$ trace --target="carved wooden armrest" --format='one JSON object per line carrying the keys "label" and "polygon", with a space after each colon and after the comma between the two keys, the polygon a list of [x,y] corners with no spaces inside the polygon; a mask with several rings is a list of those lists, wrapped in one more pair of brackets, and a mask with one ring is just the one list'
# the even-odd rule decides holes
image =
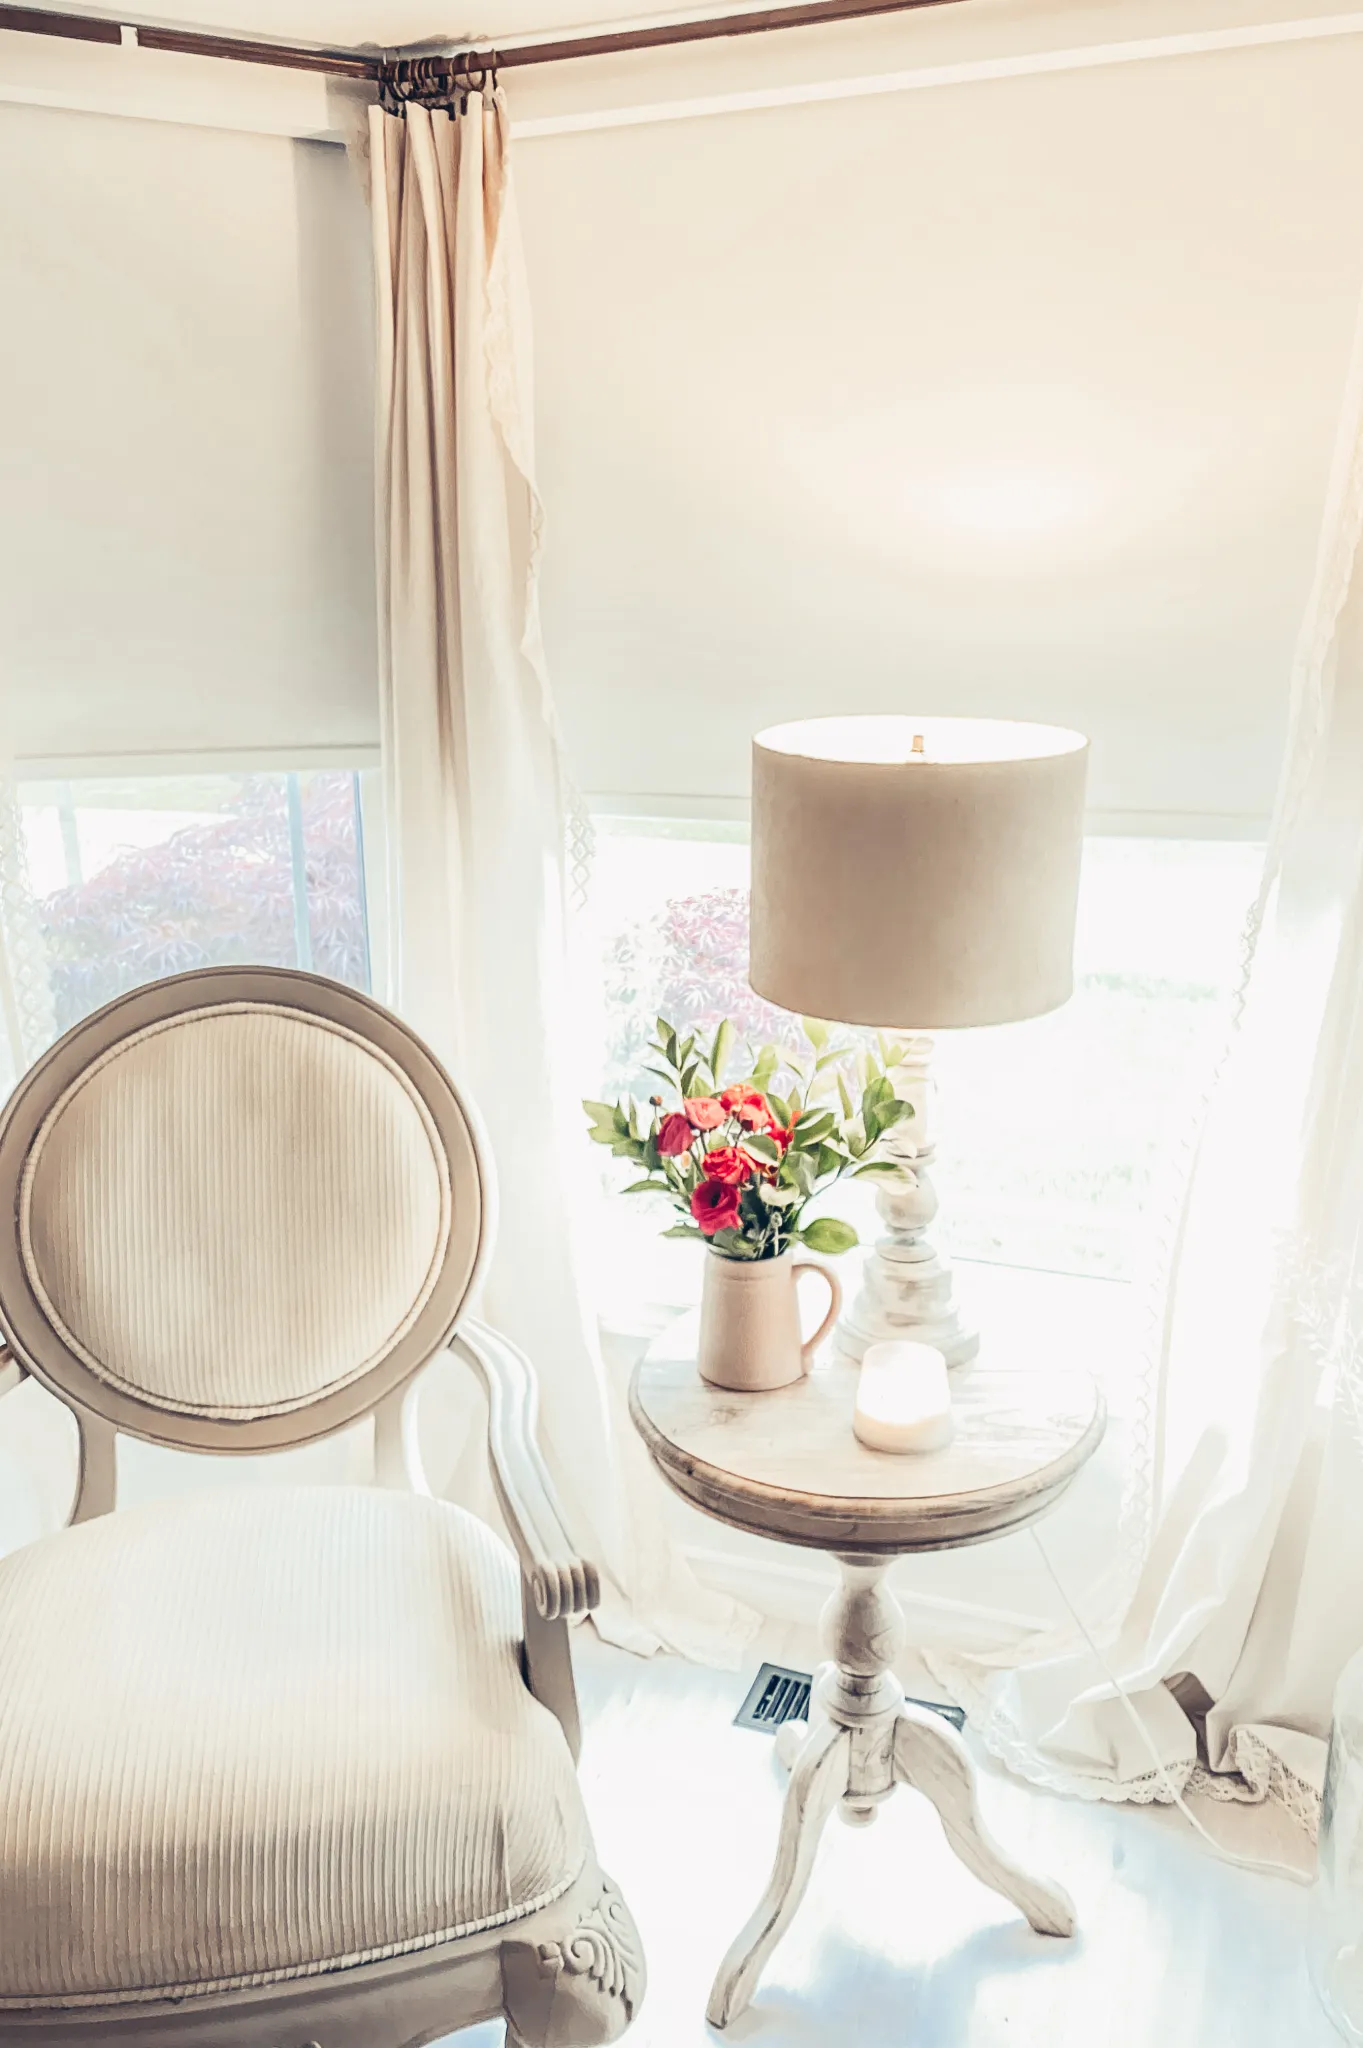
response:
{"label": "carved wooden armrest", "polygon": [[16,1389],[27,1376],[25,1369],[14,1356],[6,1342],[0,1338],[0,1398]]}
{"label": "carved wooden armrest", "polygon": [[600,1584],[596,1567],[580,1556],[570,1538],[536,1437],[537,1389],[533,1369],[524,1354],[491,1327],[471,1321],[463,1325],[449,1347],[474,1367],[485,1385],[489,1406],[489,1451],[495,1491],[520,1561],[529,1597],[545,1622],[587,1613],[600,1602]]}

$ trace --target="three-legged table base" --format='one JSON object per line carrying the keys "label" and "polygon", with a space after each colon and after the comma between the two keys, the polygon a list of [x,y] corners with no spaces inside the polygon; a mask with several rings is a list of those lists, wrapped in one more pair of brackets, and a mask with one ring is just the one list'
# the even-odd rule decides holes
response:
{"label": "three-legged table base", "polygon": [[794,1759],[772,1875],[761,1901],[720,1965],[707,2009],[711,2025],[722,2028],[746,2009],[768,1958],[796,1911],[808,1882],[822,1826],[840,1801],[847,1821],[867,1822],[898,1783],[913,1786],[935,1805],[952,1849],[976,1876],[1015,1904],[1039,1933],[1069,1937],[1075,1926],[1072,1904],[1062,1889],[1027,1874],[992,1841],[979,1816],[970,1753],[952,1726],[928,1710],[908,1704],[890,1667],[903,1641],[903,1615],[884,1581],[891,1559],[840,1556],[844,1583],[824,1614],[833,1661],[818,1674],[809,1730]]}

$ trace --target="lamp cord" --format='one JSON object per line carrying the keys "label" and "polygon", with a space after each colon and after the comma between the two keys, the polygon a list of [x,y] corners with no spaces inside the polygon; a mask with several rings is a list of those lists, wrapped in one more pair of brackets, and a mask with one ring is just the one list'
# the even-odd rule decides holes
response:
{"label": "lamp cord", "polygon": [[1069,1596],[1034,1526],[1029,1532],[1045,1568],[1071,1618],[1083,1637],[1105,1677],[1119,1698],[1143,1745],[1148,1752],[1169,1799],[1221,1860],[1244,1869],[1309,1886],[1313,1881],[1311,1876],[1285,1863],[1244,1856],[1227,1848],[1216,1839],[1192,1810],[1171,1775],[1139,1713]]}

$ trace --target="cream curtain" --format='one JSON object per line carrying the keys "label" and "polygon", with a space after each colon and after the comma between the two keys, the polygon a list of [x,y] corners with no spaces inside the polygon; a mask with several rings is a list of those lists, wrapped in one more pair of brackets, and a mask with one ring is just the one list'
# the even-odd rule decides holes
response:
{"label": "cream curtain", "polygon": [[1228,1796],[1281,1798],[1306,1825],[1314,1824],[1334,1680],[1363,1637],[1363,842],[1363,328],[1361,312],[1311,596],[1298,645],[1288,749],[1259,901],[1251,922],[1242,1004],[1199,1139],[1165,1284],[1153,1368],[1155,1455],[1150,1498],[1134,1503],[1144,1536],[1135,1583],[1114,1604],[1116,1627],[1090,1622],[1108,1667],[1137,1705],[1149,1741],[1143,1740],[1089,1645],[1073,1632],[1037,1644],[1015,1670],[990,1673],[982,1662],[938,1660],[992,1746],[1027,1776],[1090,1796],[1141,1800],[1167,1796],[1150,1744],[1176,1783]]}
{"label": "cream curtain", "polygon": [[703,1592],[662,1534],[657,1499],[620,1395],[605,1375],[573,1243],[588,1205],[580,1114],[567,1062],[569,1010],[564,854],[567,826],[557,727],[539,633],[537,586],[542,517],[534,480],[530,311],[509,166],[507,109],[499,91],[450,110],[371,110],[370,142],[377,307],[377,517],[390,996],[468,1087],[486,1122],[500,1184],[500,1226],[483,1308],[534,1359],[542,1387],[542,1428],[560,1486],[619,1592],[600,1624],[635,1647],[671,1646],[732,1662],[749,1630],[736,1604]]}

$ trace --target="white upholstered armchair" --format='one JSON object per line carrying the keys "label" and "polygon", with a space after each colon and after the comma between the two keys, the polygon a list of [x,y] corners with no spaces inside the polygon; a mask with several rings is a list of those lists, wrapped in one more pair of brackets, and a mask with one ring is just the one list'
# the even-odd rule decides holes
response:
{"label": "white upholstered armchair", "polygon": [[[525,1359],[464,1312],[491,1233],[493,1191],[474,1116],[428,1051],[396,1018],[351,989],[294,972],[227,968],[178,976],[122,998],[69,1032],[23,1079],[0,1120],[0,1393],[29,1373],[76,1412],[81,1471],[71,1527],[0,1559],[0,2039],[10,2048],[410,2048],[497,2013],[529,2048],[590,2048],[623,2032],[643,1995],[643,1956],[628,1908],[598,1866],[574,1771],[578,1731],[566,1621],[596,1601],[597,1577],[567,1536],[535,1439],[535,1383]],[[114,1514],[116,1433],[197,1452],[280,1450],[373,1415],[377,1486],[207,1491]],[[520,1563],[479,1520],[424,1493],[414,1453],[414,1378],[447,1343],[481,1375],[489,1394],[491,1468]]]}

